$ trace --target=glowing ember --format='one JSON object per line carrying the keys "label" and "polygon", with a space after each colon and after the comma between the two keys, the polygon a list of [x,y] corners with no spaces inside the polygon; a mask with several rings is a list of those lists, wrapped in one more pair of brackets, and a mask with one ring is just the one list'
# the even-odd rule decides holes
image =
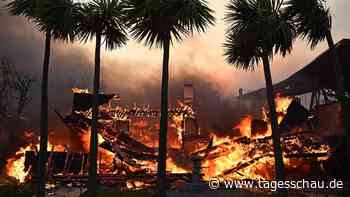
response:
{"label": "glowing ember", "polygon": [[150,184],[148,184],[142,181],[127,181],[126,184],[127,188],[131,190],[137,190],[142,189],[148,186],[150,186]]}
{"label": "glowing ember", "polygon": [[79,93],[80,94],[84,93],[88,94],[89,92],[89,90],[87,89],[73,88],[72,87],[72,92],[75,93]]}

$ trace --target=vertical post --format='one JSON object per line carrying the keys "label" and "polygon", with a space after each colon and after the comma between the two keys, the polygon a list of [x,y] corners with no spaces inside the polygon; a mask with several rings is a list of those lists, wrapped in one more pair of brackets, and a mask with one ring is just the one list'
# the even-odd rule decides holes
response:
{"label": "vertical post", "polygon": [[314,105],[315,95],[315,90],[312,91],[312,92],[310,104],[309,109],[309,111],[311,111]]}

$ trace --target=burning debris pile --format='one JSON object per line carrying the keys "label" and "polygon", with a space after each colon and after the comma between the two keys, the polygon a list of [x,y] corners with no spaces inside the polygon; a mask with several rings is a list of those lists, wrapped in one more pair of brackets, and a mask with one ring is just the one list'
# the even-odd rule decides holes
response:
{"label": "burning debris pile", "polygon": [[[225,135],[220,135],[214,132],[208,133],[202,133],[197,121],[196,113],[190,100],[185,100],[184,104],[179,101],[175,108],[169,109],[169,122],[167,170],[169,182],[175,185],[179,182],[190,182],[193,168],[192,158],[200,158],[202,179],[207,180],[211,177],[229,177],[237,179],[274,179],[275,175],[271,133],[271,127],[269,123],[269,114],[264,106],[260,117],[246,117],[230,131]],[[105,184],[118,185],[131,189],[148,187],[156,184],[157,155],[159,123],[159,111],[153,109],[149,106],[139,106],[123,107],[117,103],[121,100],[118,95],[101,95],[99,100],[100,110],[98,125],[99,129],[99,154],[98,163],[99,181]],[[319,134],[310,130],[310,113],[295,99],[291,98],[277,97],[276,101],[279,118],[284,159],[289,177],[321,177],[328,173],[324,165],[331,156],[334,150]],[[50,180],[59,180],[65,182],[79,181],[84,183],[87,179],[87,154],[89,150],[89,145],[91,114],[91,94],[86,90],[74,89],[74,99],[73,110],[68,116],[64,117],[57,113],[72,134],[71,137],[78,137],[83,149],[79,151],[71,151],[72,142],[65,146],[54,146],[50,144],[48,150],[48,176]],[[7,159],[7,174],[16,178],[21,182],[35,177],[34,168],[35,170],[38,147],[34,141],[32,145],[22,148],[11,158]]]}
{"label": "burning debris pile", "polygon": [[[250,116],[243,119],[234,129],[240,131],[241,137],[218,137],[214,135],[213,141],[213,145],[205,150],[202,150],[194,154],[203,155],[205,170],[205,178],[216,177],[229,177],[237,179],[259,179],[270,180],[275,178],[272,140],[271,136],[272,132],[271,127],[268,123],[268,113],[264,107],[262,110],[262,119],[254,119]],[[318,161],[325,160],[331,155],[332,149],[329,145],[324,143],[317,133],[308,132],[303,128],[302,124],[307,122],[308,117],[307,110],[291,98],[276,97],[276,101],[279,118],[280,127],[284,126],[289,128],[283,132],[281,136],[282,147],[284,152],[284,162],[287,168],[291,173],[287,173],[295,176],[299,178],[307,176],[311,171],[314,160]],[[296,121],[289,118],[296,111],[300,112],[298,114],[303,120]],[[319,161],[317,165],[322,165]]]}

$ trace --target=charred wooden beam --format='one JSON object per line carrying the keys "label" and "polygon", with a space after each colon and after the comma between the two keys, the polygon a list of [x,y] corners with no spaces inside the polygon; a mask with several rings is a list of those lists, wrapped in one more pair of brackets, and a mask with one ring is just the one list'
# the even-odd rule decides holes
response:
{"label": "charred wooden beam", "polygon": [[[85,159],[88,155],[85,153],[81,153],[55,152],[48,152],[48,154],[49,158],[48,158],[50,166],[49,165],[50,172],[51,174],[68,173],[77,174],[81,173],[82,168],[83,169],[87,169],[87,160]],[[29,169],[29,166],[32,166],[32,169],[36,169],[35,167],[37,164],[37,160],[38,160],[36,152],[32,151],[27,151],[25,154],[25,169]]]}

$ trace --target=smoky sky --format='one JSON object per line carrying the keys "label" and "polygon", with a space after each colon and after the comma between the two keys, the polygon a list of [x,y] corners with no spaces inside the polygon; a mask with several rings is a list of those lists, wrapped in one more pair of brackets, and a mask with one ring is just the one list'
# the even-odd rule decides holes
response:
{"label": "smoky sky", "polygon": [[[182,98],[182,90],[184,82],[191,81],[195,88],[196,98],[205,123],[212,127],[224,130],[229,127],[244,114],[235,104],[234,98],[237,94],[239,88],[243,88],[245,92],[264,87],[264,78],[260,66],[253,72],[238,71],[224,61],[222,44],[224,40],[225,23],[223,21],[225,5],[228,1],[219,0],[210,0],[209,4],[215,12],[216,24],[210,27],[206,33],[197,34],[181,43],[177,43],[171,47],[170,66],[170,104]],[[102,90],[107,93],[118,93],[125,102],[130,103],[150,104],[156,108],[160,105],[160,89],[162,54],[161,49],[151,49],[131,40],[126,47],[110,51],[102,50],[102,69],[101,73],[102,83]],[[52,42],[49,81],[49,94],[50,126],[54,127],[59,121],[53,113],[54,108],[63,113],[68,113],[70,109],[72,100],[71,87],[92,88],[94,51],[94,41],[84,44],[79,42],[71,43],[66,43],[59,41]],[[40,84],[44,42],[44,35],[38,31],[34,24],[23,17],[9,16],[4,6],[6,1],[2,1],[0,11],[0,56],[8,57],[19,69],[34,76],[37,80],[31,92],[32,100],[24,114],[32,118],[35,126],[37,125],[39,112]],[[311,52],[303,41],[296,41],[292,54],[285,58],[275,57],[272,66],[272,72],[274,81],[282,80],[305,65],[326,48],[324,43]],[[350,32],[350,27],[347,23],[348,13],[350,6],[350,0],[330,1],[334,22],[333,27],[334,36],[336,41],[348,36]]]}

